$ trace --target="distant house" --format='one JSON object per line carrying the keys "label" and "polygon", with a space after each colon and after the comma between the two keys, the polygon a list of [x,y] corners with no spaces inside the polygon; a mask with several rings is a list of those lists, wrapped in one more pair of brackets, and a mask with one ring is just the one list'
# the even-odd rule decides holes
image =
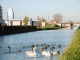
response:
{"label": "distant house", "polygon": [[62,26],[66,27],[70,27],[74,24],[70,23],[62,23]]}
{"label": "distant house", "polygon": [[36,20],[37,21],[35,21],[31,19],[29,19],[28,24],[30,26],[41,26],[41,23]]}
{"label": "distant house", "polygon": [[45,27],[46,26],[46,22],[42,22],[42,27]]}
{"label": "distant house", "polygon": [[55,20],[51,20],[49,24],[57,24],[57,21]]}

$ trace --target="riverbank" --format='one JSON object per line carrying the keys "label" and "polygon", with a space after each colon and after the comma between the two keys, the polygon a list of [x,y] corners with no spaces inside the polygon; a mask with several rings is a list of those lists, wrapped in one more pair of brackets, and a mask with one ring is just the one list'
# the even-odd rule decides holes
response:
{"label": "riverbank", "polygon": [[3,35],[18,34],[21,33],[36,31],[45,30],[58,29],[62,29],[60,27],[48,28],[38,28],[35,26],[7,26],[1,27],[0,25],[0,36]]}
{"label": "riverbank", "polygon": [[80,60],[80,27],[79,27],[74,34],[73,38],[72,38],[71,42],[64,52],[60,57],[60,60]]}

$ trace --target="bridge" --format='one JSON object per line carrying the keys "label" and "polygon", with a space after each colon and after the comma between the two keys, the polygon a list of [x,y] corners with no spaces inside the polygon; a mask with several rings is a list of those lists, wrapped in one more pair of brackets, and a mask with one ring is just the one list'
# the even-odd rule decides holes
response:
{"label": "bridge", "polygon": [[73,25],[76,26],[80,26],[80,22],[73,22]]}

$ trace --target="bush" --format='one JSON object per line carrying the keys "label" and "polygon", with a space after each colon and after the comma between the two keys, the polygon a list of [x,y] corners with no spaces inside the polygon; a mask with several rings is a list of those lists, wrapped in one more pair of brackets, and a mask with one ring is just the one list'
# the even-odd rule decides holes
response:
{"label": "bush", "polygon": [[51,27],[61,27],[59,25],[55,24]]}

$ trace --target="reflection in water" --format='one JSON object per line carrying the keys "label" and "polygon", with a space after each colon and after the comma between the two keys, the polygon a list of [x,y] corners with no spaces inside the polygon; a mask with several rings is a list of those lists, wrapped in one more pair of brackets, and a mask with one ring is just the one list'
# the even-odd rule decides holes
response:
{"label": "reflection in water", "polygon": [[26,55],[26,60],[36,60],[36,57],[27,57]]}
{"label": "reflection in water", "polygon": [[14,39],[11,35],[9,38],[9,41],[10,45],[13,44]]}
{"label": "reflection in water", "polygon": [[4,42],[3,41],[4,37],[2,36],[0,36],[0,44]]}
{"label": "reflection in water", "polygon": [[53,56],[49,57],[43,57],[43,60],[53,60]]}
{"label": "reflection in water", "polygon": [[73,29],[73,26],[69,27],[66,28],[64,29],[71,30]]}

